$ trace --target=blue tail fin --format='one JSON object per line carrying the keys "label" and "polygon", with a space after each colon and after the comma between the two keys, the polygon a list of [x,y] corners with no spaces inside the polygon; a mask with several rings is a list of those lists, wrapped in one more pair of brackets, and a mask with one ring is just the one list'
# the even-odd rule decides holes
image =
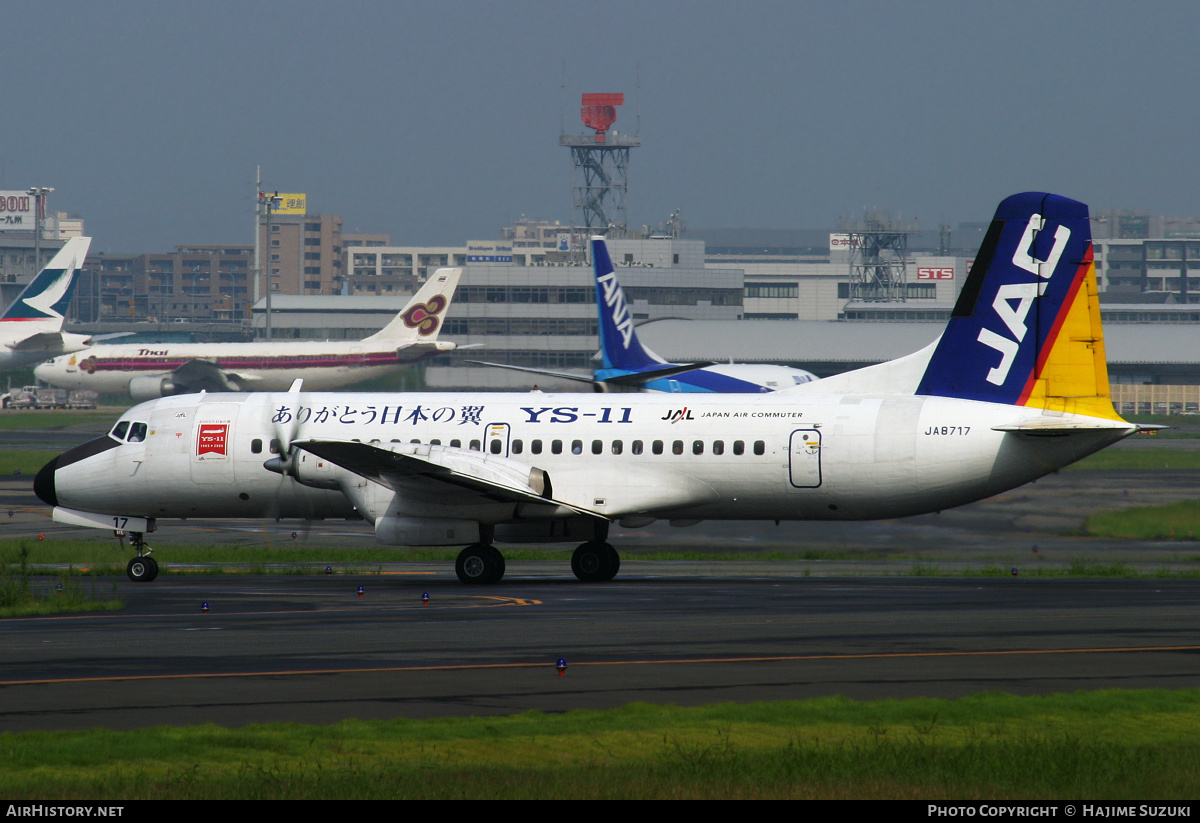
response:
{"label": "blue tail fin", "polygon": [[918,393],[1074,412],[1117,418],[1111,407],[1093,259],[1088,207],[1083,203],[1047,193],[1031,192],[1011,196],[1000,203],[948,323],[918,387]]}
{"label": "blue tail fin", "polygon": [[640,370],[650,366],[660,365],[664,362],[642,347],[634,330],[633,318],[623,291],[615,276],[615,271],[603,237],[591,237],[597,295],[597,303],[599,318],[599,329],[604,369]]}

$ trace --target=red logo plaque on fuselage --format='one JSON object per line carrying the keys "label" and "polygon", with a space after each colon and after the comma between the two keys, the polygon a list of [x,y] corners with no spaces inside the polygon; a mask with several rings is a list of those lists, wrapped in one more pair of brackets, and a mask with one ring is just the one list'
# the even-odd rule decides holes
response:
{"label": "red logo plaque on fuselage", "polygon": [[227,456],[227,442],[229,425],[225,423],[200,423],[198,429],[197,456],[202,457],[209,455],[223,457]]}

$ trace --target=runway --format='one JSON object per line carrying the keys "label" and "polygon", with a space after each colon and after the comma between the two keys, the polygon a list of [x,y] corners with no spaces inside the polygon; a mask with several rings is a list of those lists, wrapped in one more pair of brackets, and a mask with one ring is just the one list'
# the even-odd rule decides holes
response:
{"label": "runway", "polygon": [[[121,575],[98,584],[128,603],[123,613],[0,620],[0,731],[272,722],[330,723],[345,718],[431,717],[610,708],[638,701],[687,705],[843,695],[853,698],[956,697],[987,690],[1032,694],[1107,688],[1200,687],[1200,579],[1058,579],[1027,576],[1032,567],[1063,567],[1073,562],[1122,563],[1145,574],[1196,569],[1194,542],[1100,540],[1080,534],[1090,512],[1196,497],[1198,470],[1068,471],[990,499],[938,514],[880,522],[751,524],[709,522],[683,529],[659,525],[611,533],[624,562],[617,580],[600,586],[577,583],[564,560],[510,561],[504,582],[481,590],[460,586],[449,563],[387,563],[381,575],[180,576],[171,574],[171,547],[184,544],[290,545],[295,523],[163,521],[151,541],[166,572],[152,584],[133,584]],[[112,539],[99,532],[54,524],[31,492],[31,478],[0,479],[0,537]],[[317,522],[299,541],[330,548],[371,545],[370,527],[362,522]],[[913,576],[960,573],[989,566],[1005,570],[1005,577]],[[645,559],[662,547],[697,558],[686,562]],[[554,663],[565,657],[567,673],[559,677]],[[710,554],[746,559],[710,561]]]}
{"label": "runway", "polygon": [[[104,727],[123,729],[164,724],[290,722],[326,723],[345,718],[426,717],[609,708],[639,701],[685,705],[843,695],[857,699],[960,696],[990,690],[1029,694],[1109,688],[1200,687],[1200,580],[973,579],[771,577],[771,563],[761,573],[731,580],[708,575],[661,575],[655,562],[633,561],[611,585],[585,585],[541,563],[512,563],[505,582],[479,591],[460,586],[441,564],[404,564],[410,574],[318,577],[161,577],[152,585],[114,581],[129,606],[125,613],[3,621],[0,731]],[[564,677],[555,670],[559,657],[568,662]]]}

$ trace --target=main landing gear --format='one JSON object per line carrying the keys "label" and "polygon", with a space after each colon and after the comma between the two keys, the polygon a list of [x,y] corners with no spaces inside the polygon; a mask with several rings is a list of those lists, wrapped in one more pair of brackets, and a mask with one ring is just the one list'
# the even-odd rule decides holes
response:
{"label": "main landing gear", "polygon": [[150,556],[152,551],[145,543],[143,532],[130,532],[130,540],[138,555],[129,561],[127,568],[127,574],[132,582],[151,582],[158,576],[158,563]]}
{"label": "main landing gear", "polygon": [[477,543],[464,548],[456,560],[455,567],[456,574],[462,583],[470,585],[479,585],[496,583],[501,580],[505,571],[505,561],[501,553],[489,543]]}
{"label": "main landing gear", "polygon": [[619,555],[613,547],[606,542],[609,523],[598,519],[594,524],[594,539],[580,545],[573,553],[571,563],[572,571],[579,580],[586,582],[607,582],[614,578],[620,567]]}
{"label": "main landing gear", "polygon": [[[572,555],[571,564],[572,571],[579,580],[586,582],[606,582],[612,580],[620,569],[620,557],[616,550],[607,542],[608,521],[597,521],[594,528],[594,539],[580,545]],[[481,530],[481,542],[468,546],[461,551],[456,560],[455,567],[456,574],[461,582],[468,585],[484,585],[500,582],[505,572],[505,560],[501,553],[491,544],[492,534],[488,527]]]}

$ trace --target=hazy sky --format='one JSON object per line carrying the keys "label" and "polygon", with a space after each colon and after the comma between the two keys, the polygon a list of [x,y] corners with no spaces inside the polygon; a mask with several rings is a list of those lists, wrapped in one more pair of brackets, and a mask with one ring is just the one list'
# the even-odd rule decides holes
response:
{"label": "hazy sky", "polygon": [[343,215],[345,231],[386,232],[402,244],[455,244],[493,237],[516,217],[570,220],[570,159],[558,142],[561,122],[578,134],[581,92],[624,91],[617,129],[640,132],[644,145],[632,153],[628,201],[631,224],[657,223],[678,207],[690,227],[820,227],[882,207],[934,229],[940,221],[987,220],[1000,198],[1020,190],[1043,189],[1082,199],[1094,208],[1129,208],[1170,215],[1200,215],[1200,5],[1193,2],[765,2],[665,1],[339,2],[0,0],[6,75],[0,83],[4,128],[0,146],[0,189],[54,186],[49,208],[83,215],[98,252],[163,252],[180,243],[251,243],[254,164],[262,164],[266,188],[308,193],[310,211]]}

